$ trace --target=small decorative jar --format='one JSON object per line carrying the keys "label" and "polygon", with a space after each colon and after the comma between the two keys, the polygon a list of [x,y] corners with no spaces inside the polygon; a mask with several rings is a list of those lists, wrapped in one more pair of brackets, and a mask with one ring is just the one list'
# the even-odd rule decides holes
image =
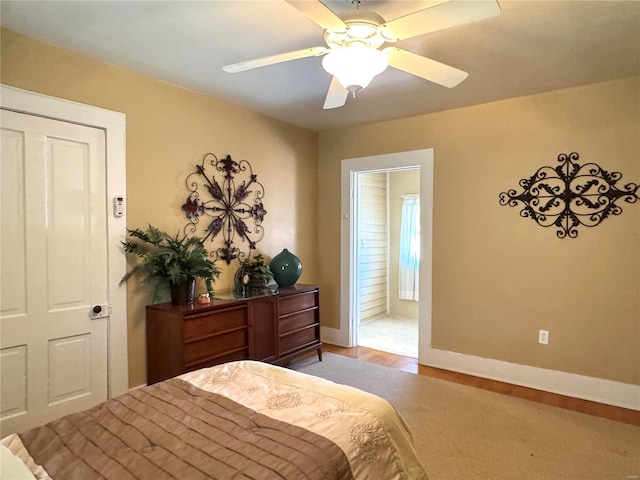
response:
{"label": "small decorative jar", "polygon": [[197,301],[200,304],[209,304],[210,302],[210,297],[209,293],[203,293],[199,294]]}
{"label": "small decorative jar", "polygon": [[283,251],[275,256],[270,263],[269,268],[273,274],[274,279],[280,288],[289,287],[294,285],[300,277],[302,273],[302,264],[299,258],[284,248]]}

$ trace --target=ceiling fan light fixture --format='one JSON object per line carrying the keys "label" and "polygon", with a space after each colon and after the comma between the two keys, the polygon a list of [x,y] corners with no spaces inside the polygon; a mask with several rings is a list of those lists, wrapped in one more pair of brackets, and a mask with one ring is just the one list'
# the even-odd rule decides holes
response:
{"label": "ceiling fan light fixture", "polygon": [[342,13],[341,17],[347,26],[347,34],[352,39],[366,39],[374,37],[378,37],[378,30],[380,26],[385,23],[385,19],[375,12],[367,9],[359,8],[355,9],[352,9]]}
{"label": "ceiling fan light fixture", "polygon": [[363,23],[356,22],[348,24],[347,31],[349,36],[354,39],[366,39],[373,36],[377,34],[378,30],[378,25],[374,25],[369,23]]}
{"label": "ceiling fan light fixture", "polygon": [[324,70],[337,78],[339,82],[344,88],[353,93],[366,87],[376,75],[381,73],[388,67],[388,59],[386,54],[379,50],[359,45],[337,49],[333,49],[324,56],[322,63]]}

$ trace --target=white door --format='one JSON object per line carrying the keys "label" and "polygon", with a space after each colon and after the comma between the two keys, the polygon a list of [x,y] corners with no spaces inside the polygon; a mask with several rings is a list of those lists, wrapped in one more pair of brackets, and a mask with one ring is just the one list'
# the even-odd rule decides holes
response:
{"label": "white door", "polygon": [[2,436],[34,426],[69,413],[91,407],[107,398],[107,336],[109,308],[108,301],[107,226],[105,140],[103,130],[2,110],[1,124],[0,328],[1,403],[0,426]]}

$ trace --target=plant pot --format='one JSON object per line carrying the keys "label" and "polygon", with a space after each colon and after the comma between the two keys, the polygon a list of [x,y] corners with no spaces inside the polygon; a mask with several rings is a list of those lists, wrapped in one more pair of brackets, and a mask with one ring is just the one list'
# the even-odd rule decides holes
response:
{"label": "plant pot", "polygon": [[194,300],[195,293],[195,289],[196,279],[191,279],[182,282],[176,283],[170,282],[171,298],[171,303],[174,305],[181,305],[192,304]]}
{"label": "plant pot", "polygon": [[262,278],[250,277],[247,287],[248,293],[252,294],[256,294],[261,293],[266,289],[267,285],[267,281]]}

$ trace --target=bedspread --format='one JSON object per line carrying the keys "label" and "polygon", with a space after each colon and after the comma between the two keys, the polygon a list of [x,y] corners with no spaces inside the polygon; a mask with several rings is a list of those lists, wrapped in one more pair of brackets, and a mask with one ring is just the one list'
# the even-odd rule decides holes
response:
{"label": "bedspread", "polygon": [[36,471],[39,464],[44,469],[37,478],[70,479],[209,479],[324,479],[347,480],[353,479],[410,480],[426,479],[426,475],[415,454],[408,427],[387,401],[368,393],[280,367],[253,361],[239,361],[200,370],[131,391],[88,410],[70,415],[20,434],[8,437],[2,441]]}

